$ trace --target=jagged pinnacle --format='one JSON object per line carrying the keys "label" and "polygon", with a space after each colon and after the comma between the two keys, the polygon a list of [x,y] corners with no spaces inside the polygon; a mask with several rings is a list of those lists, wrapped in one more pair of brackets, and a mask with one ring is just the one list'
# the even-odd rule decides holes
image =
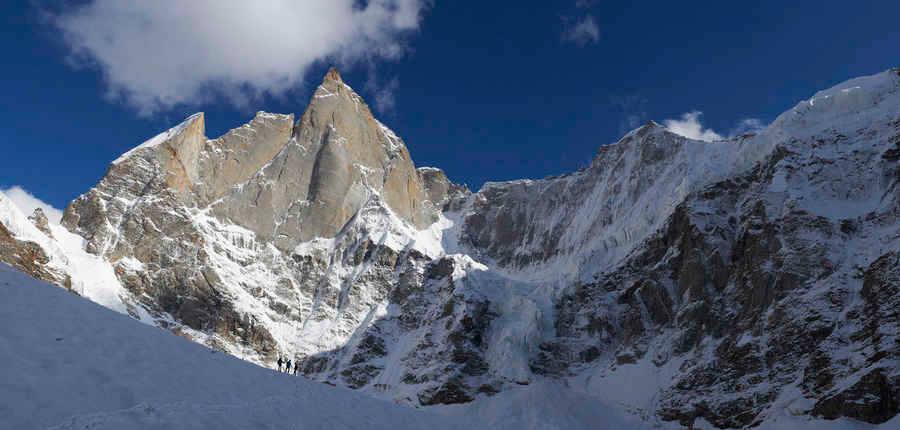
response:
{"label": "jagged pinnacle", "polygon": [[324,78],[323,81],[327,81],[329,80],[339,82],[343,82],[342,78],[339,72],[336,68],[332,66],[327,73]]}

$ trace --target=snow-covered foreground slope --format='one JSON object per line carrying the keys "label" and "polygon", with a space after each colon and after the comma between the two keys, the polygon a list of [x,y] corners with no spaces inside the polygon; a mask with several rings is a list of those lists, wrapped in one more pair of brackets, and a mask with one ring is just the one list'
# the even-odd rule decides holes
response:
{"label": "snow-covered foreground slope", "polygon": [[368,397],[347,389],[333,387],[259,367],[143,324],[0,264],[0,429],[14,430],[44,428],[75,429],[352,429],[375,428],[444,429],[465,428],[462,419],[404,407]]}

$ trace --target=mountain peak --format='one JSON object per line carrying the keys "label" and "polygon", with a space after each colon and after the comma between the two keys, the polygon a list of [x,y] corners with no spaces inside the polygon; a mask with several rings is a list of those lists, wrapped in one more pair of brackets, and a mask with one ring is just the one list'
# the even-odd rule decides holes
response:
{"label": "mountain peak", "polygon": [[328,71],[323,79],[323,83],[325,81],[333,81],[341,83],[343,83],[342,77],[337,69],[337,68],[332,66]]}
{"label": "mountain peak", "polygon": [[113,161],[112,164],[118,164],[144,149],[154,148],[184,134],[186,131],[197,139],[205,140],[205,116],[203,112],[198,112],[186,118],[186,119],[179,124],[159,134],[126,152]]}

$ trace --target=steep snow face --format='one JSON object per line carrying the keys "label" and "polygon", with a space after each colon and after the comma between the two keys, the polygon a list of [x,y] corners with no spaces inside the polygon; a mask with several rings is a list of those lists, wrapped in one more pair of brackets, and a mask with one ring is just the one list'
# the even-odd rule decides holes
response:
{"label": "steep snow face", "polygon": [[773,124],[770,130],[781,132],[799,138],[822,129],[832,128],[842,132],[855,131],[861,126],[867,126],[874,120],[885,115],[897,114],[898,108],[895,102],[900,90],[900,73],[897,68],[879,74],[852,79],[817,93],[810,99],[799,103],[792,109],[779,116]]}
{"label": "steep snow face", "polygon": [[[885,181],[882,168],[871,172],[858,170],[860,150],[884,138],[878,134],[891,133],[890,123],[900,115],[900,76],[894,70],[875,75],[854,79],[819,93],[779,116],[775,122],[758,134],[720,142],[694,141],[671,133],[652,122],[628,134],[615,144],[602,147],[591,166],[574,174],[534,181],[529,180],[487,184],[473,197],[462,232],[471,252],[490,259],[499,266],[535,278],[590,281],[593,274],[611,268],[659,227],[688,195],[707,185],[743,172],[770,155],[776,146],[795,150],[809,160],[836,163],[829,169],[810,172],[811,181],[831,182],[835,189],[824,190],[795,176],[791,184],[778,177],[774,186],[799,197],[821,191],[827,194],[805,199],[804,204],[832,207],[836,214],[867,213],[884,199],[868,183]],[[855,138],[846,144],[825,145],[825,139],[844,139]],[[833,206],[851,194],[845,206]],[[860,136],[861,130],[868,130],[868,135]]]}
{"label": "steep snow face", "polygon": [[603,147],[590,167],[571,175],[534,181],[516,181],[505,183],[489,183],[472,198],[471,209],[464,215],[463,240],[474,253],[490,259],[514,276],[520,275],[530,280],[558,282],[563,285],[573,281],[590,280],[592,275],[618,262],[651,233],[657,230],[686,196],[701,186],[725,177],[732,171],[740,142],[707,142],[691,140],[671,133],[654,122],[628,134],[616,144]]}
{"label": "steep snow face", "polygon": [[[63,227],[52,227],[52,239],[19,214],[0,207],[0,219],[15,236],[14,250],[29,241],[48,254],[55,274],[71,276],[83,295],[227,353],[270,367],[278,356],[299,359],[303,372],[313,378],[419,407],[474,402],[473,409],[439,408],[448,411],[492,411],[528,404],[527,425],[577,428],[602,416],[615,423],[637,420],[654,426],[707,425],[730,427],[798,424],[791,415],[848,416],[878,424],[895,416],[898,381],[896,297],[900,198],[900,95],[896,70],[842,84],[797,105],[760,133],[722,142],[693,141],[651,123],[602,148],[589,168],[561,177],[487,184],[476,194],[451,183],[439,169],[414,167],[402,140],[373,117],[361,98],[332,73],[317,90],[303,118],[259,112],[252,122],[212,141],[204,138],[202,116],[194,117],[113,164],[101,183],[68,207]],[[627,411],[621,415],[573,410],[575,421],[554,415],[542,420],[535,399],[545,395]]]}
{"label": "steep snow face", "polygon": [[[787,151],[797,156],[798,166],[786,166],[774,180],[770,193],[787,193],[784,198],[802,209],[835,220],[842,218],[855,218],[871,212],[889,210],[895,202],[897,189],[891,186],[897,179],[892,177],[893,157],[887,153],[897,142],[897,127],[900,115],[900,71],[894,70],[876,75],[854,79],[817,94],[779,117],[760,138],[779,143]],[[801,168],[806,170],[805,174],[793,174]]]}

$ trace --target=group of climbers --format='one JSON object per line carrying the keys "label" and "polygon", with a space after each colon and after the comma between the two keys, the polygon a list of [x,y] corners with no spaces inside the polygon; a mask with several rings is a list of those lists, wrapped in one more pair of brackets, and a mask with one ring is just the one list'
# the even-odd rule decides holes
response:
{"label": "group of climbers", "polygon": [[288,358],[283,358],[279,356],[277,361],[278,371],[290,374],[292,371],[294,376],[299,373],[299,360],[292,360]]}

